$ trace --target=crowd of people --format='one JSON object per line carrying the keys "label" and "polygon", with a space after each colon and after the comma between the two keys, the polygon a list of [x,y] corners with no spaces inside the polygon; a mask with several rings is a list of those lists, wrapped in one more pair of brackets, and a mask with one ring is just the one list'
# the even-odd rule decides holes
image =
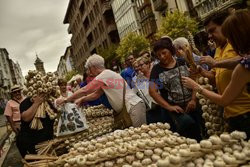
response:
{"label": "crowd of people", "polygon": [[[210,54],[214,56],[204,55],[197,55],[197,53],[186,38],[182,37],[173,40],[169,37],[165,36],[155,42],[150,53],[147,48],[138,55],[130,55],[126,57],[126,67],[120,73],[105,68],[105,63],[104,58],[100,55],[94,54],[87,59],[85,66],[85,73],[82,81],[77,81],[74,89],[67,89],[67,81],[63,79],[57,80],[60,87],[61,97],[56,100],[54,106],[65,104],[63,103],[74,102],[79,106],[94,105],[102,104],[114,110],[114,114],[115,122],[123,128],[131,126],[138,127],[144,124],[159,122],[168,122],[171,126],[171,130],[177,132],[183,136],[195,139],[199,141],[206,136],[204,122],[202,118],[202,111],[196,97],[197,92],[223,107],[224,113],[224,117],[228,122],[231,131],[238,130],[245,132],[250,139],[250,94],[249,90],[250,76],[250,24],[250,12],[246,10],[239,10],[229,15],[226,13],[217,13],[205,20],[204,25],[208,34],[210,47],[216,46],[215,53],[212,49]],[[53,121],[49,120],[46,117],[42,122],[44,129],[37,132],[30,129],[29,124],[33,117],[38,107],[44,100],[43,95],[37,97],[33,99],[27,98],[23,100],[20,87],[15,87],[11,90],[12,98],[7,104],[5,112],[13,130],[17,133],[17,145],[23,157],[26,153],[35,153],[34,145],[42,141],[53,138]],[[218,92],[213,92],[205,89],[194,81],[197,73],[208,78]]]}

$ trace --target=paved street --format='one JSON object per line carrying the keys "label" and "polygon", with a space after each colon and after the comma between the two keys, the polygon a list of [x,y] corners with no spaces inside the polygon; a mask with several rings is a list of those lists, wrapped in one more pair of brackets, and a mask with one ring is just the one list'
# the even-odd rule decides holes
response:
{"label": "paved street", "polygon": [[1,127],[6,125],[6,121],[7,121],[5,116],[4,115],[0,115],[0,127]]}
{"label": "paved street", "polygon": [[22,167],[23,165],[21,161],[22,158],[16,146],[15,142],[14,142],[11,147],[3,163],[2,167]]}

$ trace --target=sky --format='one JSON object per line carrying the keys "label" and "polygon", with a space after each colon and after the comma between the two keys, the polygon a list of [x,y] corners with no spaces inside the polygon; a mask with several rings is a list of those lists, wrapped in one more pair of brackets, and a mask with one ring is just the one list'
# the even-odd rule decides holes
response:
{"label": "sky", "polygon": [[28,70],[32,70],[35,69],[34,62],[36,58],[36,52],[41,60],[43,61],[46,72],[52,72],[56,71],[59,60],[61,56],[65,53],[66,47],[70,45],[70,40],[71,36],[67,33],[68,24],[63,24],[63,20],[66,13],[67,7],[69,0],[0,0],[0,48],[6,48],[9,53],[9,57],[15,62],[18,61],[22,69],[23,75],[27,74]]}

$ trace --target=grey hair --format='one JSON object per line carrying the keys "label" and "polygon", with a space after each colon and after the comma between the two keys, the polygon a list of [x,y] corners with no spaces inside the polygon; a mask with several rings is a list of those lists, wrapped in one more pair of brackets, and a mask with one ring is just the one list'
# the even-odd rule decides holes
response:
{"label": "grey hair", "polygon": [[184,37],[180,37],[176,39],[173,41],[174,48],[175,47],[176,48],[180,48],[181,47],[182,49],[185,45],[190,46],[189,41]]}
{"label": "grey hair", "polygon": [[101,68],[101,69],[105,68],[105,64],[104,66],[105,63],[104,58],[97,54],[94,54],[90,56],[87,60],[85,64],[85,68],[88,69],[91,67]]}

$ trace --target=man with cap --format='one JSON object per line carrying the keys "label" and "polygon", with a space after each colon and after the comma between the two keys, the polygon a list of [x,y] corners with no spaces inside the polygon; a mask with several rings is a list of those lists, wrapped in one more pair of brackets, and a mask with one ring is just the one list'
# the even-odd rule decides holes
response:
{"label": "man with cap", "polygon": [[10,90],[11,98],[7,103],[5,109],[4,114],[9,122],[12,129],[17,134],[20,129],[21,118],[20,113],[19,106],[22,101],[23,101],[24,97],[22,95],[22,88],[18,85],[14,85]]}

